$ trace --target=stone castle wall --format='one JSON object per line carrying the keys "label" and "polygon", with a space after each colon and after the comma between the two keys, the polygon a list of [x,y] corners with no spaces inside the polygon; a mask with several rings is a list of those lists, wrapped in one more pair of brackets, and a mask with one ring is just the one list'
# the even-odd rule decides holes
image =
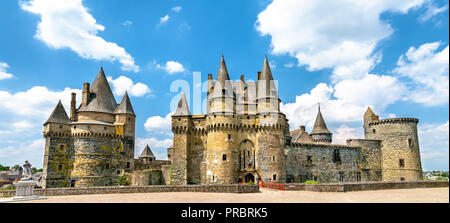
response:
{"label": "stone castle wall", "polygon": [[361,181],[382,181],[382,161],[381,144],[380,140],[356,139],[347,139],[347,145],[352,146],[357,146],[361,147],[361,160],[360,164],[361,174]]}
{"label": "stone castle wall", "polygon": [[[292,145],[287,147],[287,159],[286,164],[287,182],[304,182],[308,180],[314,180],[320,182],[336,183],[341,181],[346,182],[354,182],[359,181],[358,176],[358,171],[360,174],[360,160],[361,154],[360,147],[338,145],[316,144],[293,143]],[[340,161],[334,161],[334,151],[338,151],[340,155]]]}

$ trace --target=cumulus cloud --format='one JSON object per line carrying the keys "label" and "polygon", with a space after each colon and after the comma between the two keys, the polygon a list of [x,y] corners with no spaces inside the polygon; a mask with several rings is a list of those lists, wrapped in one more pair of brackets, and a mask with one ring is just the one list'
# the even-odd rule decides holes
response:
{"label": "cumulus cloud", "polygon": [[116,79],[114,79],[110,76],[107,77],[109,83],[111,83],[113,87],[113,90],[116,95],[120,96],[124,95],[126,91],[127,91],[129,95],[138,97],[146,95],[146,94],[151,92],[150,88],[146,85],[142,83],[139,82],[135,84],[133,82],[130,78],[123,76],[121,76]]}
{"label": "cumulus cloud", "polygon": [[182,9],[182,7],[180,6],[176,6],[171,9],[171,10],[177,13],[179,13]]}
{"label": "cumulus cloud", "polygon": [[185,71],[185,69],[182,64],[176,61],[167,61],[165,66],[162,66],[158,64],[156,66],[157,69],[161,69],[166,71],[166,72],[170,74],[181,73]]}
{"label": "cumulus cloud", "polygon": [[390,36],[393,32],[392,26],[379,18],[384,12],[406,13],[411,9],[422,5],[425,0],[408,0],[390,1],[386,0],[370,1],[349,0],[323,1],[297,0],[273,0],[258,16],[256,27],[261,34],[271,36],[272,53],[277,54],[288,54],[297,58],[299,65],[307,66],[308,70],[313,71],[328,68],[333,69],[333,79],[337,80],[349,78],[360,78],[371,70],[381,59],[381,55],[374,51],[378,42]]}
{"label": "cumulus cloud", "polygon": [[287,115],[292,129],[302,124],[310,128],[313,126],[317,112],[317,104],[320,103],[322,113],[327,122],[334,123],[352,123],[361,121],[364,113],[368,105],[381,112],[386,106],[400,100],[405,91],[405,86],[394,77],[388,76],[366,75],[362,80],[344,80],[339,82],[334,86],[323,83],[319,84],[309,92],[296,97],[295,102],[291,103],[281,104],[281,110]]}
{"label": "cumulus cloud", "polygon": [[341,126],[337,128],[335,132],[333,132],[333,144],[336,144],[345,145],[347,140],[350,139],[359,139],[364,138],[362,128],[353,128],[346,125],[341,125]]}
{"label": "cumulus cloud", "polygon": [[449,99],[449,46],[447,45],[442,51],[438,51],[438,49],[441,44],[440,42],[433,42],[421,45],[419,48],[412,47],[403,55],[401,55],[393,72],[402,76],[407,77],[412,80],[412,90],[409,99],[415,102],[430,106],[442,105],[448,103]]}
{"label": "cumulus cloud", "polygon": [[171,129],[171,125],[172,117],[173,112],[168,114],[164,117],[158,116],[153,116],[148,118],[145,123],[144,126],[147,131],[151,133],[155,133],[163,135],[172,135]]}
{"label": "cumulus cloud", "polygon": [[37,27],[37,31],[35,37],[45,43],[50,47],[57,49],[69,48],[85,59],[105,60],[112,61],[118,60],[122,65],[122,70],[129,71],[138,72],[139,68],[135,63],[134,58],[122,47],[113,42],[108,42],[98,35],[98,31],[104,31],[105,27],[97,23],[95,19],[82,4],[82,0],[68,0],[64,1],[52,0],[32,0],[28,1],[20,1],[20,7],[24,10],[39,15],[41,19]]}
{"label": "cumulus cloud", "polygon": [[424,124],[419,126],[419,137],[420,141],[421,157],[423,161],[423,170],[436,170],[444,166],[448,171],[449,163],[449,121],[446,122],[439,124]]}
{"label": "cumulus cloud", "polygon": [[170,19],[170,17],[167,13],[165,16],[160,18],[160,25],[165,23],[169,21],[168,20]]}
{"label": "cumulus cloud", "polygon": [[6,63],[2,62],[0,62],[0,80],[9,79],[14,77],[14,75],[12,74],[7,72],[7,70],[9,67],[10,66]]}
{"label": "cumulus cloud", "polygon": [[138,138],[140,137],[136,138],[135,156],[138,157],[142,152],[146,145],[150,145],[149,146],[156,157],[158,159],[167,159],[167,148],[169,148],[172,144],[172,139],[168,138],[164,139],[158,139],[153,137],[147,138]]}

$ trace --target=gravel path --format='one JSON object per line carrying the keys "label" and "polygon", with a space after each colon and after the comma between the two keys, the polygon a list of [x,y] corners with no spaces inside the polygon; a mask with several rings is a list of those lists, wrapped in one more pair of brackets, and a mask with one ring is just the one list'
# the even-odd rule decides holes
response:
{"label": "gravel path", "polygon": [[262,189],[261,193],[245,194],[215,193],[194,193],[186,192],[164,193],[115,194],[97,195],[60,196],[50,197],[46,200],[30,201],[25,203],[449,203],[449,188],[420,188],[418,189],[408,189],[386,190],[339,193],[331,192],[287,191],[279,191]]}

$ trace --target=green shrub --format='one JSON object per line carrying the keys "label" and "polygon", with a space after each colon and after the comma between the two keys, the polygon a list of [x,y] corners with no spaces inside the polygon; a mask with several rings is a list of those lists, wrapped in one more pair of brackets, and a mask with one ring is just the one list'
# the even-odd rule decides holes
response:
{"label": "green shrub", "polygon": [[246,184],[251,185],[253,185],[256,184],[252,181],[250,181]]}
{"label": "green shrub", "polygon": [[304,183],[306,184],[318,184],[319,182],[313,180],[309,180]]}
{"label": "green shrub", "polygon": [[121,176],[119,178],[119,185],[122,186],[129,186],[130,184],[129,178],[125,175]]}

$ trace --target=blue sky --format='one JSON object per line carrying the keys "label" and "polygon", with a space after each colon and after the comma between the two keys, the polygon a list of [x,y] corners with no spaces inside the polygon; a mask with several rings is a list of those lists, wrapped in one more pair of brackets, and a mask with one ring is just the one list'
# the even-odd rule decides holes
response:
{"label": "blue sky", "polygon": [[362,116],[368,105],[383,118],[394,117],[419,117],[419,138],[424,170],[440,169],[449,170],[449,130],[449,65],[448,61],[449,27],[448,0],[433,0],[365,1],[350,0],[328,1],[280,0],[213,1],[203,0],[190,1],[182,0],[135,1],[111,0],[106,1],[80,0],[55,1],[51,0],[0,1],[0,125],[0,164],[7,165],[22,164],[26,158],[35,166],[42,167],[44,147],[43,124],[60,98],[67,111],[71,92],[77,92],[79,97],[83,82],[92,82],[102,64],[119,103],[125,90],[129,91],[136,115],[136,153],[140,153],[147,143],[159,158],[166,158],[166,149],[171,143],[170,121],[171,103],[176,100],[182,89],[171,90],[171,85],[185,80],[189,84],[188,95],[192,95],[193,72],[200,72],[204,82],[208,73],[216,75],[222,52],[225,56],[231,78],[236,80],[244,73],[248,79],[255,80],[257,71],[261,70],[265,54],[269,58],[274,76],[277,80],[283,111],[288,115],[292,129],[304,124],[311,131],[319,101],[327,124],[334,135],[334,143],[345,143],[346,138],[362,138]]}

